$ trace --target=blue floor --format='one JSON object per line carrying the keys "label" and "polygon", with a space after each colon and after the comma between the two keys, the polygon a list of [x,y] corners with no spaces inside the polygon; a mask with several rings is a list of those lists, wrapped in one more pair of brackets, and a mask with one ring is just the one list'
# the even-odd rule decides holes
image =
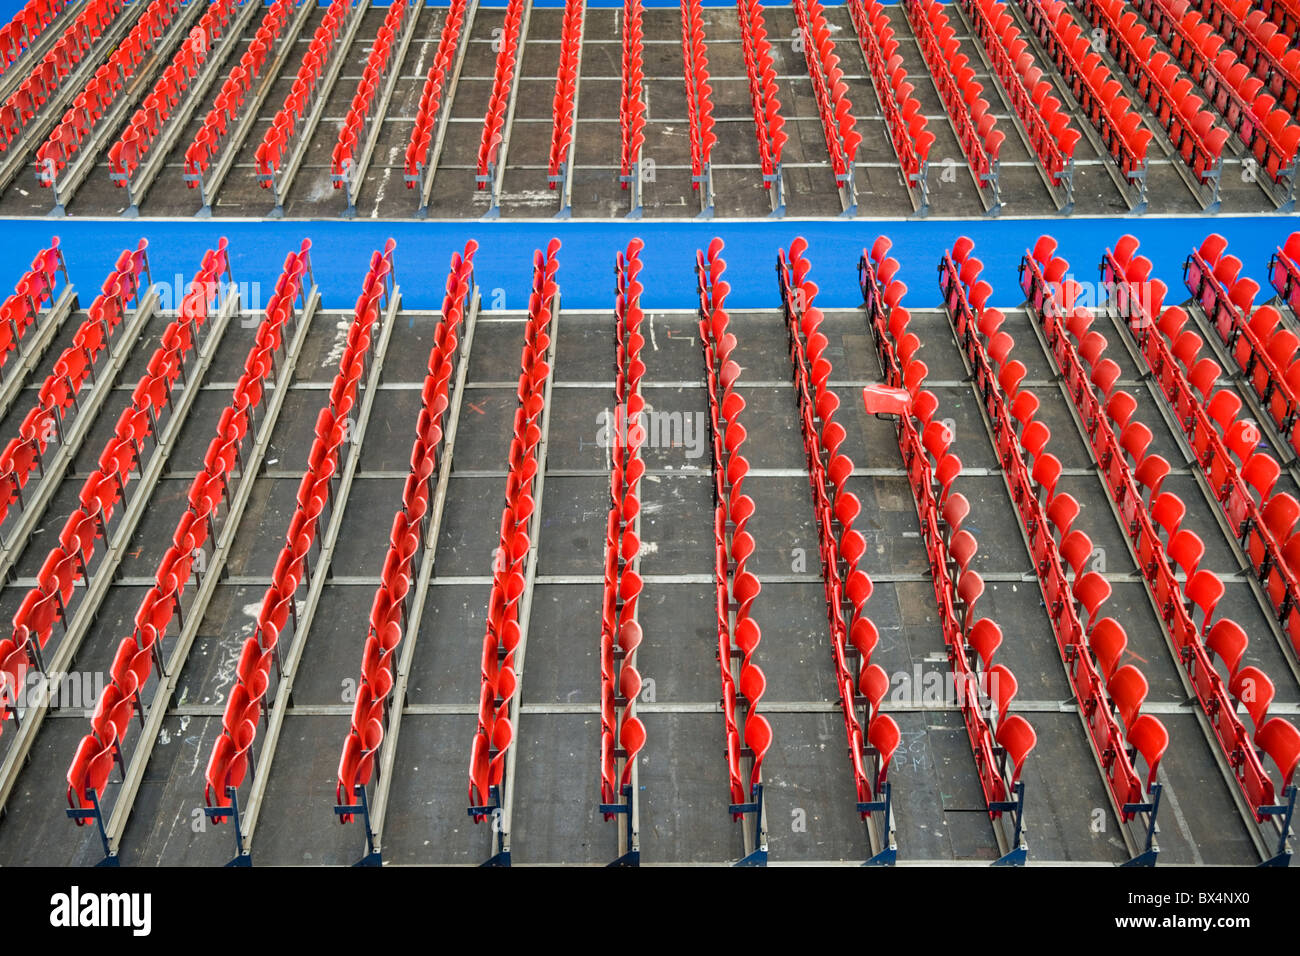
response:
{"label": "blue floor", "polygon": [[346,308],[353,304],[371,252],[391,236],[397,240],[397,272],[408,308],[433,309],[440,306],[449,256],[471,237],[478,241],[477,276],[487,308],[524,308],[531,274],[531,252],[557,235],[562,241],[560,278],[564,307],[598,311],[612,307],[614,253],[636,235],[646,241],[643,302],[647,308],[689,308],[695,299],[694,254],[716,235],[725,240],[732,308],[775,307],[778,303],[773,267],[777,250],[799,234],[808,239],[820,304],[843,307],[858,304],[856,263],[862,249],[882,233],[891,236],[913,308],[938,303],[935,266],[942,253],[961,234],[972,236],[998,303],[1019,301],[1015,275],[1021,255],[1044,231],[1055,235],[1079,282],[1093,282],[1102,250],[1128,231],[1138,236],[1158,275],[1177,293],[1184,257],[1209,231],[1224,234],[1248,273],[1265,288],[1268,257],[1300,224],[1299,217],[1208,219],[1123,219],[940,221],[568,222],[495,222],[241,221],[218,224],[199,221],[6,221],[3,227],[8,238],[0,252],[0,288],[7,290],[26,267],[33,253],[59,234],[74,283],[91,295],[111,268],[118,251],[147,237],[155,281],[169,282],[176,273],[192,278],[203,249],[228,236],[236,281],[272,284],[287,253],[305,237],[312,237],[315,274],[327,307]]}

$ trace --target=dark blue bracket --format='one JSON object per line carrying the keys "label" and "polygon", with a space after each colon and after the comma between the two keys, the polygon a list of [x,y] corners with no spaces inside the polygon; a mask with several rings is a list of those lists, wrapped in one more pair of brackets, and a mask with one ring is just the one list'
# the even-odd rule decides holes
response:
{"label": "dark blue bracket", "polygon": [[1125,804],[1122,809],[1125,814],[1148,813],[1146,844],[1143,851],[1122,865],[1126,867],[1135,866],[1155,866],[1159,851],[1155,843],[1156,821],[1162,790],[1161,783],[1153,783],[1150,788],[1151,801],[1147,803],[1135,804]]}
{"label": "dark blue bracket", "polygon": [[[601,814],[616,815],[619,827],[627,827],[627,843],[631,843],[631,783],[623,786],[620,792],[625,799],[623,802],[608,804],[603,803],[598,806]],[[629,851],[619,856],[607,866],[611,867],[634,867],[639,866],[640,858],[640,849]]]}
{"label": "dark blue bracket", "polygon": [[751,794],[751,802],[738,804],[730,804],[727,811],[734,816],[761,812],[763,797],[763,787],[761,783],[755,786]]}
{"label": "dark blue bracket", "polygon": [[[884,831],[887,839],[891,829],[892,805],[892,784],[887,781],[881,789],[881,798],[875,801],[857,803],[857,809],[860,814],[866,815],[873,812],[884,812]],[[886,845],[883,849],[866,860],[863,866],[886,866],[895,865],[897,858],[897,850],[895,846]]]}
{"label": "dark blue bracket", "polygon": [[[737,815],[755,814],[755,833],[758,834],[758,822],[762,818],[763,796],[763,785],[760,783],[755,785],[751,791],[751,801],[747,803],[729,804],[728,811],[733,817]],[[764,845],[755,849],[735,863],[735,867],[758,867],[767,865],[768,857],[768,848]],[[743,755],[752,757],[752,752],[746,748]]]}
{"label": "dark blue bracket", "polygon": [[[630,814],[630,806],[625,803],[619,803],[607,804],[603,803],[599,805],[599,811],[603,814],[609,815],[618,814]],[[624,789],[625,793],[630,787]]]}
{"label": "dark blue bracket", "polygon": [[736,867],[766,867],[768,860],[768,851],[765,847],[756,849],[732,865]]}
{"label": "dark blue bracket", "polygon": [[1012,813],[1015,821],[1014,835],[1012,841],[1012,849],[996,861],[993,866],[1023,866],[1027,860],[1027,847],[1023,838],[1024,781],[1017,781],[1015,788],[1016,799],[1012,801],[996,801],[989,804],[989,810]]}
{"label": "dark blue bracket", "polygon": [[1276,855],[1260,863],[1260,867],[1284,867],[1289,866],[1292,854],[1289,841],[1298,788],[1294,783],[1285,788],[1283,795],[1287,801],[1283,804],[1258,807],[1258,814],[1271,817],[1280,817],[1280,834]]}
{"label": "dark blue bracket", "polygon": [[119,867],[119,861],[117,856],[111,853],[109,842],[104,825],[102,811],[98,795],[95,791],[89,790],[90,798],[93,805],[92,809],[86,809],[70,808],[66,810],[68,817],[79,822],[94,819],[101,839],[104,851],[104,859],[97,865],[103,867]]}
{"label": "dark blue bracket", "polygon": [[354,794],[358,799],[359,804],[347,805],[335,805],[334,812],[341,817],[349,814],[354,815],[359,811],[363,820],[367,844],[367,853],[357,862],[356,866],[382,866],[382,853],[375,848],[374,834],[371,822],[367,793],[364,785],[355,785]]}
{"label": "dark blue bracket", "polygon": [[[491,856],[480,865],[484,867],[507,867],[511,865],[511,852],[504,848],[504,836],[494,825],[494,836],[493,843],[495,850]],[[492,803],[480,806],[472,806],[466,809],[468,814],[471,818],[487,817],[491,818],[495,812],[501,809],[501,801],[499,787],[494,785],[489,787],[489,793],[492,799]]]}
{"label": "dark blue bracket", "polygon": [[238,792],[236,788],[227,786],[226,792],[232,803],[229,807],[205,807],[204,812],[206,817],[213,819],[227,817],[232,818],[237,850],[236,856],[226,865],[230,867],[251,867],[252,863],[251,855],[244,847],[241,821],[238,802]]}

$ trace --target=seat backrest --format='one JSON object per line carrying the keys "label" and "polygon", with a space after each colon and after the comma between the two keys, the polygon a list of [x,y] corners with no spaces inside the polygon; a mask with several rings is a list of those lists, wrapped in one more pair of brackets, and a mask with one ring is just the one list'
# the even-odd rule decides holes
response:
{"label": "seat backrest", "polygon": [[1088,638],[1088,643],[1095,656],[1104,680],[1109,681],[1116,669],[1119,660],[1127,646],[1127,635],[1123,628],[1114,618],[1106,617],[1096,622]]}
{"label": "seat backrest", "polygon": [[871,721],[868,727],[868,743],[878,751],[880,762],[880,767],[876,783],[878,789],[886,781],[890,763],[901,739],[901,733],[896,723],[888,714],[877,714]]}
{"label": "seat backrest", "polygon": [[1126,729],[1132,727],[1148,693],[1148,684],[1143,674],[1134,665],[1125,665],[1116,670],[1107,682],[1107,690],[1115,704]]}
{"label": "seat backrest", "polygon": [[1200,626],[1203,633],[1208,627],[1218,603],[1225,593],[1225,586],[1218,576],[1205,568],[1194,573],[1184,589],[1185,597],[1204,613]]}
{"label": "seat backrest", "polygon": [[1005,750],[1013,765],[1011,781],[1013,785],[1018,781],[1026,758],[1036,744],[1036,735],[1028,721],[1018,714],[1014,714],[999,722],[996,738],[998,743]]}
{"label": "seat backrest", "polygon": [[1003,639],[1002,631],[994,621],[988,618],[982,618],[970,628],[967,638],[967,643],[976,651],[986,671],[992,666],[992,660]]}
{"label": "seat backrest", "polygon": [[1256,729],[1262,726],[1263,720],[1274,697],[1275,689],[1271,680],[1262,670],[1252,665],[1240,669],[1229,683],[1229,690],[1233,697],[1244,706],[1249,714]]}
{"label": "seat backrest", "polygon": [[1228,671],[1230,683],[1237,673],[1242,658],[1250,641],[1244,630],[1235,621],[1225,618],[1215,623],[1206,636],[1206,646],[1223,660]]}
{"label": "seat backrest", "polygon": [[1292,724],[1278,716],[1269,720],[1256,731],[1255,742],[1273,759],[1281,774],[1284,788],[1291,785],[1296,766],[1300,763],[1300,731]]}
{"label": "seat backrest", "polygon": [[1111,585],[1099,572],[1091,571],[1076,580],[1073,589],[1073,593],[1087,611],[1090,626],[1101,604],[1107,600],[1111,593]]}
{"label": "seat backrest", "polygon": [[1128,740],[1142,756],[1148,767],[1147,787],[1148,793],[1156,779],[1160,761],[1168,746],[1169,738],[1167,730],[1159,720],[1150,714],[1142,714],[1136,718],[1128,732]]}

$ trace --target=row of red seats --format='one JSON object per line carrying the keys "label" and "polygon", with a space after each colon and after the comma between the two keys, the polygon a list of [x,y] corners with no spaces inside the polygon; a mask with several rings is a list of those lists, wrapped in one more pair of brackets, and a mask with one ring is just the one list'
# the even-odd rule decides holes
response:
{"label": "row of red seats", "polygon": [[1153,132],[1145,128],[1142,116],[1121,92],[1121,86],[1061,0],[1018,0],[1028,22],[1084,110],[1090,123],[1098,130],[1108,151],[1128,180],[1138,182],[1145,192],[1146,158]]}
{"label": "row of red seats", "polygon": [[451,0],[444,20],[434,58],[425,79],[414,125],[405,155],[405,181],[408,189],[413,189],[422,179],[432,146],[434,129],[442,98],[445,83],[458,47],[468,0]]}
{"label": "row of red seats", "polygon": [[[331,169],[335,177],[345,176],[350,170],[358,140],[366,125],[366,120],[380,87],[380,82],[387,68],[402,28],[402,23],[407,7],[406,0],[394,0],[390,5],[372,46],[348,112],[332,154]],[[343,179],[334,178],[334,188],[341,188]]]}
{"label": "row of red seats", "polygon": [[[1098,618],[1098,612],[1111,593],[1110,583],[1098,572],[1085,569],[1093,551],[1082,531],[1073,527],[1081,507],[1070,494],[1056,491],[1062,468],[1059,459],[1047,450],[1051,430],[1036,416],[1039,402],[1033,391],[1021,388],[1027,366],[1010,355],[1015,341],[1000,329],[1006,318],[998,309],[984,307],[992,288],[980,275],[982,263],[971,255],[975,243],[962,236],[940,265],[940,285],[963,351],[973,367],[974,381],[992,421],[997,450],[1020,522],[1030,541],[1030,549],[1047,610],[1081,713],[1086,716],[1090,740],[1124,823],[1143,813],[1148,815],[1148,853],[1153,839],[1158,798],[1157,769],[1168,743],[1168,733],[1157,717],[1140,713],[1148,685],[1138,666],[1117,664],[1128,640],[1122,627],[1113,617]],[[1144,788],[1133,762],[1139,753],[1149,768]]]}
{"label": "row of red seats", "polygon": [[[252,747],[261,715],[268,710],[272,662],[280,669],[279,642],[291,617],[297,624],[295,596],[301,582],[311,577],[310,562],[326,506],[333,508],[332,490],[342,444],[347,440],[347,421],[356,399],[358,383],[366,371],[368,351],[383,299],[390,292],[393,244],[391,240],[383,253],[376,252],[372,258],[327,403],[318,416],[314,439],[286,536],[261,605],[254,634],[243,643],[222,723],[222,734],[216,739],[205,773],[205,800],[209,807],[225,808],[236,804],[238,790],[248,769]],[[268,309],[268,317],[282,315],[284,324],[295,315],[294,303],[300,296],[304,303],[310,293],[310,242],[305,240],[299,252],[287,256],[282,280]],[[213,814],[213,823],[223,823],[227,817]]]}
{"label": "row of red seats", "polygon": [[58,274],[62,273],[65,286],[69,281],[65,264],[57,235],[49,247],[38,252],[27,271],[15,284],[14,293],[0,303],[0,369],[20,350],[24,336],[35,325],[43,309],[54,302]]}
{"label": "row of red seats", "polygon": [[983,86],[976,78],[976,72],[960,49],[961,43],[942,6],[934,0],[906,0],[906,5],[920,49],[956,133],[958,142],[982,188],[991,190],[996,204],[998,193],[998,164],[1001,145],[1005,137],[987,100],[983,98]]}
{"label": "row of red seats", "polygon": [[572,142],[581,48],[581,42],[585,4],[580,0],[566,0],[562,24],[555,94],[553,100],[553,125],[548,160],[548,184],[551,189],[558,188],[563,178],[561,170],[568,165],[569,153]]}
{"label": "row of red seats", "polygon": [[494,69],[493,84],[484,120],[477,157],[477,188],[484,189],[489,187],[495,174],[497,156],[504,137],[504,129],[522,38],[523,0],[508,0]]}
{"label": "row of red seats", "polygon": [[[360,377],[369,340],[368,332],[375,315],[371,310],[354,319],[341,367],[348,371],[335,377],[328,405],[319,418],[307,470],[299,489],[295,513],[262,603],[254,635],[244,642],[222,720],[222,733],[217,737],[205,771],[205,800],[208,807],[231,807],[251,762],[251,750],[260,716],[267,708],[271,661],[279,662],[278,639],[288,617],[295,611],[293,600],[299,579],[308,576],[307,556],[318,529],[317,521],[326,495],[345,433],[341,421],[327,418],[338,402],[344,416],[350,407],[356,379]],[[258,343],[246,369],[254,366],[253,357],[260,351],[267,373],[271,368],[269,360],[298,322],[299,307],[306,305],[313,283],[310,256],[311,240],[304,240],[299,250],[288,254],[258,334]],[[216,825],[226,821],[225,815],[213,814],[209,817]],[[373,258],[370,273],[378,270]],[[191,514],[200,515],[192,506]]]}
{"label": "row of red seats", "polygon": [[707,174],[711,160],[711,151],[717,140],[714,127],[713,105],[702,11],[700,0],[684,0],[682,7],[682,41],[685,72],[688,127],[689,131],[693,187],[698,190]]}
{"label": "row of red seats", "polygon": [[838,183],[844,185],[851,181],[853,167],[862,136],[857,130],[839,58],[835,51],[835,44],[820,0],[792,0],[796,19],[831,162]]}
{"label": "row of red seats", "polygon": [[[642,415],[646,405],[639,386],[646,369],[641,353],[646,341],[641,329],[645,317],[639,301],[644,287],[639,279],[641,240],[633,239],[616,261],[614,426],[611,430],[611,502],[606,531],[600,650],[601,688],[601,726],[600,789],[602,806],[631,803],[630,787],[636,755],[646,743],[645,725],[635,714],[635,705],[643,683],[636,665],[636,650],[643,637],[637,617],[637,604],[644,585],[639,570],[641,508],[639,484],[646,467],[640,450],[647,436]],[[614,819],[619,811],[606,810],[605,819]],[[624,760],[620,775],[617,761]]]}
{"label": "row of red seats", "polygon": [[[1137,9],[1168,46],[1175,59],[1200,85],[1202,90],[1229,127],[1251,151],[1273,180],[1280,181],[1284,171],[1293,166],[1300,132],[1287,109],[1279,107],[1273,93],[1264,91],[1264,81],[1254,75],[1225,44],[1224,40],[1196,10],[1186,9],[1180,18],[1175,16],[1171,0],[1142,0]],[[1150,55],[1156,44],[1149,37],[1138,42],[1138,48],[1148,56],[1156,75],[1165,74],[1171,66],[1170,56],[1162,51]],[[1142,33],[1127,13],[1121,21],[1131,24],[1125,28],[1138,38]]]}
{"label": "row of red seats", "polygon": [[[1092,313],[1075,308],[1082,291],[1070,283],[1053,286],[1039,269],[1051,271],[1055,242],[1047,237],[1022,262],[1022,282],[1065,377],[1068,392],[1086,426],[1087,437],[1103,473],[1104,482],[1138,556],[1139,569],[1156,604],[1198,700],[1248,801],[1260,822],[1276,811],[1275,791],[1211,657],[1211,647],[1245,649],[1245,632],[1226,618],[1211,624],[1226,587],[1219,577],[1201,566],[1205,545],[1195,533],[1181,525],[1187,508],[1178,496],[1158,489],[1169,466],[1159,459],[1153,474],[1152,431],[1133,417],[1138,403],[1129,393],[1097,384],[1107,345],[1100,333],[1088,331]],[[1162,341],[1148,330],[1160,318],[1142,305],[1149,264],[1136,258],[1124,266],[1107,250],[1102,278],[1118,291],[1114,309],[1126,321],[1149,331],[1144,345]],[[1300,755],[1300,732],[1283,720],[1256,741],[1278,761],[1287,788]],[[1234,696],[1260,721],[1270,699],[1257,700],[1268,683],[1236,683]],[[1180,584],[1174,569],[1182,570],[1185,582]],[[1074,318],[1086,314],[1089,322]]]}
{"label": "row of red seats", "polygon": [[[1185,328],[1189,317],[1182,307],[1161,308],[1164,286],[1159,281],[1140,278],[1151,267],[1145,257],[1135,256],[1137,241],[1125,235],[1117,243],[1102,267],[1121,280],[1119,294],[1107,302],[1108,311],[1116,318],[1128,323],[1153,377],[1175,414],[1215,497],[1248,556],[1282,626],[1295,649],[1300,653],[1300,578],[1297,574],[1300,551],[1300,534],[1293,534],[1300,519],[1300,504],[1290,493],[1274,493],[1281,469],[1276,459],[1261,449],[1262,437],[1255,422],[1239,415],[1243,401],[1233,389],[1213,390],[1223,371],[1214,358],[1199,356],[1203,341],[1195,331]],[[1228,627],[1240,631],[1234,623],[1220,620],[1208,637],[1213,650],[1215,631]],[[1205,243],[1222,243],[1221,237],[1211,235]],[[1128,299],[1134,292],[1141,297],[1135,304]]]}
{"label": "row of red seats", "polygon": [[260,184],[264,188],[272,188],[273,178],[300,123],[311,111],[320,82],[326,72],[332,55],[345,53],[335,49],[350,11],[349,0],[332,0],[321,23],[315,31],[295,76],[293,85],[256,150],[255,162]]}
{"label": "row of red seats", "polygon": [[44,475],[43,455],[51,443],[63,444],[64,422],[70,412],[77,409],[76,398],[82,386],[93,377],[94,368],[131,305],[138,306],[150,282],[146,252],[147,241],[142,239],[135,250],[124,250],[74,335],[73,344],[64,350],[39,389],[37,402],[20,423],[18,436],[11,439],[0,454],[0,488],[4,489],[0,503],[0,522],[4,521],[14,503],[24,508],[23,491],[33,474]]}
{"label": "row of red seats", "polygon": [[[1257,77],[1262,80],[1281,105],[1295,113],[1300,105],[1300,50],[1295,47],[1294,38],[1279,31],[1261,10],[1256,9],[1250,0],[1197,0],[1197,7],[1202,15]],[[1181,17],[1190,5],[1189,0],[1172,0],[1169,6],[1174,16]]]}
{"label": "row of red seats", "polygon": [[[1175,149],[1200,182],[1217,182],[1221,169],[1222,152],[1229,135],[1228,130],[1215,125],[1215,113],[1205,108],[1206,102],[1192,92],[1193,82],[1180,74],[1178,64],[1157,48],[1156,38],[1147,31],[1134,11],[1126,9],[1125,0],[1082,0],[1081,6],[1094,28],[1104,31],[1107,46],[1153,113],[1154,120],[1166,130]],[[1114,96],[1122,98],[1117,80]]]}
{"label": "row of red seats", "polygon": [[1279,32],[1290,44],[1293,49],[1300,43],[1300,5],[1294,0],[1260,0],[1260,5],[1269,18],[1278,28]]}
{"label": "row of red seats", "polygon": [[125,187],[174,110],[181,102],[187,89],[203,68],[213,45],[219,39],[238,6],[235,0],[215,0],[207,9],[199,23],[186,39],[154,86],[108,153],[110,176],[119,187]]}
{"label": "row of red seats", "polygon": [[1031,147],[1054,184],[1068,187],[1072,180],[1074,150],[1082,134],[1072,125],[1069,114],[1052,91],[1052,85],[1035,63],[1034,57],[1014,18],[1007,9],[991,0],[963,0],[963,6],[971,20],[975,33],[1025,130]]}
{"label": "row of red seats", "polygon": [[849,0],[848,6],[874,86],[881,104],[889,134],[909,183],[916,184],[928,196],[926,174],[929,152],[935,140],[906,72],[895,34],[889,18],[879,0]]}
{"label": "row of red seats", "polygon": [[[771,725],[756,709],[767,682],[754,657],[762,635],[752,609],[761,587],[758,577],[745,568],[756,544],[746,527],[755,510],[753,498],[743,493],[743,481],[751,466],[743,451],[747,433],[739,418],[746,402],[734,389],[742,369],[733,357],[737,336],[727,331],[729,320],[725,300],[730,288],[723,278],[727,264],[721,257],[723,241],[715,238],[704,253],[697,250],[700,331],[705,363],[710,427],[714,506],[713,530],[717,653],[722,683],[722,706],[726,735],[726,755],[733,819],[761,809],[761,764],[773,740]],[[742,758],[753,755],[747,780],[742,772]],[[733,662],[739,660],[738,673],[733,673]]]}
{"label": "row of red seats", "polygon": [[[182,598],[190,580],[203,580],[209,540],[215,549],[216,530],[213,521],[217,500],[211,499],[211,489],[224,490],[232,469],[240,461],[240,449],[250,428],[252,412],[263,393],[262,377],[270,372],[270,360],[257,366],[258,380],[237,387],[233,404],[220,415],[216,434],[205,455],[204,466],[190,490],[189,507],[178,521],[170,545],[157,567],[154,582],[141,601],[134,620],[134,632],[120,641],[109,670],[109,682],[99,697],[91,717],[91,732],[81,739],[67,774],[69,814],[79,827],[100,818],[100,807],[109,772],[114,762],[125,771],[124,747],[132,716],[138,716],[143,728],[145,718],[144,691],[155,668],[163,674],[162,642],[173,620],[182,620]],[[226,240],[222,238],[217,248],[207,252],[187,294],[187,303],[173,323],[189,349],[194,347],[211,306],[220,304],[221,279],[230,280]],[[118,431],[118,442],[135,442],[125,461],[141,463],[141,436]],[[82,511],[70,518],[68,528],[88,520]],[[150,424],[137,405],[135,418],[143,425]],[[195,489],[203,489],[196,499]]]}
{"label": "row of red seats", "polygon": [[[468,783],[469,813],[480,823],[499,803],[508,750],[514,740],[514,729],[509,715],[518,685],[514,653],[523,636],[519,619],[519,602],[527,585],[526,571],[532,543],[532,525],[536,504],[533,494],[539,465],[538,453],[542,435],[541,419],[545,410],[547,385],[552,371],[548,358],[551,341],[550,324],[556,303],[559,239],[552,239],[545,253],[539,250],[534,253],[534,271],[521,356],[516,408],[508,460],[508,473],[484,639],[482,644],[480,697],[477,726],[471,746]],[[636,609],[624,607],[630,618]]]}
{"label": "row of red seats", "polygon": [[213,107],[205,117],[195,139],[185,152],[184,177],[189,188],[197,188],[201,177],[218,151],[230,127],[235,124],[245,99],[293,9],[293,0],[276,0],[264,16],[253,38],[238,64],[233,68],[216,96]]}
{"label": "row of red seats", "polygon": [[110,108],[180,11],[180,0],[153,0],[124,40],[114,49],[107,62],[98,69],[83,92],[79,94],[36,154],[37,182],[43,187],[53,187],[59,173],[69,163],[93,128]]}
{"label": "row of red seats", "polygon": [[[1238,417],[1243,405],[1241,396],[1229,389],[1213,390],[1223,370],[1214,359],[1199,354],[1204,340],[1186,326],[1188,314],[1176,305],[1160,312],[1166,288],[1160,281],[1138,278],[1152,267],[1144,256],[1134,256],[1139,243],[1128,234],[1117,242],[1108,267],[1132,274],[1136,288],[1144,298],[1139,307],[1130,306],[1122,297],[1107,304],[1114,314],[1135,324],[1142,315],[1157,319],[1152,328],[1134,328],[1134,335],[1153,375],[1177,417],[1215,496],[1251,561],[1279,620],[1296,650],[1300,653],[1300,565],[1300,537],[1291,533],[1300,517],[1300,504],[1287,493],[1273,494],[1283,467],[1262,449],[1260,431],[1253,420]],[[1227,245],[1223,238],[1213,234],[1201,245],[1208,254]],[[1296,343],[1296,337],[1286,331],[1281,340]],[[1200,267],[1192,262],[1190,272]]]}
{"label": "row of red seats", "polygon": [[21,136],[27,124],[58,90],[63,81],[76,67],[125,7],[125,0],[91,0],[45,56],[0,108],[0,152],[4,151]]}
{"label": "row of red seats", "polygon": [[[461,252],[452,253],[445,294],[428,361],[401,508],[395,513],[380,582],[372,604],[361,664],[361,674],[349,732],[342,747],[336,789],[336,810],[341,824],[353,821],[355,809],[367,813],[366,789],[375,773],[375,762],[388,725],[390,698],[395,684],[396,656],[407,623],[412,583],[418,575],[417,557],[422,555],[429,526],[429,505],[435,485],[443,439],[443,427],[458,350],[460,329],[473,289],[473,257],[478,246],[472,239]],[[376,254],[358,306],[358,314],[377,313],[363,319],[368,329],[377,319],[379,294],[392,295],[386,283],[392,274],[392,240],[383,255]],[[336,464],[323,469],[314,453],[300,495],[304,511],[315,522],[329,495]],[[329,410],[335,428],[347,421],[355,395],[355,385],[362,373],[359,342],[347,371],[341,366],[340,405]],[[279,594],[267,594],[268,602],[286,602],[290,613],[294,612],[292,594],[282,588]],[[305,559],[311,541],[292,546],[294,562]],[[288,618],[282,612],[277,628]]]}
{"label": "row of red seats", "polygon": [[0,75],[22,55],[44,32],[66,7],[68,0],[29,0],[10,21],[0,28]]}
{"label": "row of red seats", "polygon": [[[1140,9],[1170,46],[1171,50],[1192,76],[1197,78],[1215,106],[1275,182],[1281,180],[1283,169],[1293,172],[1300,132],[1285,104],[1279,105],[1274,93],[1265,89],[1265,80],[1251,73],[1248,66],[1225,46],[1225,41],[1196,10],[1186,9],[1180,20],[1176,19],[1175,4],[1169,0],[1144,0]],[[1300,63],[1300,50],[1293,51],[1295,62]],[[1295,87],[1289,89],[1294,106]]]}
{"label": "row of red seats", "polygon": [[[918,355],[921,344],[917,333],[908,331],[911,315],[900,303],[906,287],[896,277],[900,263],[887,254],[893,243],[882,235],[859,262],[860,283],[887,388],[900,391],[906,378],[914,382],[915,400],[905,389],[911,407],[898,416],[898,443],[917,510],[948,655],[979,778],[991,819],[1012,811],[1019,834],[1023,804],[1022,768],[1036,741],[1036,733],[1023,715],[1007,714],[1019,687],[1011,668],[992,660],[1004,637],[998,624],[988,616],[975,620],[974,604],[983,591],[983,580],[970,565],[978,548],[974,535],[962,526],[971,509],[968,499],[953,487],[963,470],[961,460],[951,448],[951,435],[937,414],[939,405],[936,393],[923,388],[928,370]],[[870,412],[880,391],[869,385],[863,393]]]}
{"label": "row of red seats", "polygon": [[1184,268],[1185,283],[1260,401],[1264,410],[1294,450],[1300,451],[1300,363],[1296,362],[1297,339],[1273,305],[1263,305],[1251,313],[1260,287],[1253,279],[1239,275],[1243,264],[1234,256],[1224,254],[1227,243],[1219,237],[1213,235],[1189,256]]}
{"label": "row of red seats", "polygon": [[153,440],[153,454],[160,454],[158,447],[162,410],[171,408],[175,383],[184,377],[187,364],[192,365],[200,330],[190,318],[179,316],[167,326],[112,435],[103,446],[95,469],[86,476],[78,493],[79,508],[69,516],[38,573],[36,586],[28,591],[13,618],[12,638],[0,643],[0,665],[8,677],[17,677],[13,666],[25,661],[44,671],[42,652],[53,635],[56,620],[62,623],[66,632],[71,615],[72,598],[78,582],[90,580],[89,564],[96,550],[96,540],[110,538],[109,524],[116,508],[126,497],[126,490],[147,459],[146,441]]}
{"label": "row of red seats", "polygon": [[[884,798],[889,766],[901,738],[896,722],[882,711],[882,700],[889,687],[889,675],[870,659],[879,641],[878,629],[864,608],[875,587],[865,567],[866,537],[852,525],[862,511],[859,498],[844,488],[855,464],[844,449],[847,431],[834,417],[840,401],[828,383],[833,373],[829,341],[819,328],[825,316],[815,304],[817,286],[807,279],[810,267],[803,237],[793,240],[787,257],[784,250],[778,250],[777,271],[789,341],[802,434],[819,539],[819,550],[836,679],[860,814],[866,819]],[[859,717],[858,699],[866,700]],[[751,551],[753,539],[746,534]]]}
{"label": "row of red seats", "polygon": [[764,21],[761,0],[739,0],[738,4],[743,56],[745,63],[758,144],[760,164],[764,177],[765,188],[770,189],[781,162],[782,151],[788,136],[783,129],[785,122],[780,112],[779,87],[770,43]]}
{"label": "row of red seats", "polygon": [[620,179],[623,189],[630,188],[633,176],[639,175],[639,163],[645,140],[646,106],[644,100],[644,43],[642,0],[624,0],[621,65],[621,82],[619,112],[620,126]]}
{"label": "row of red seats", "polygon": [[1291,234],[1283,247],[1278,247],[1270,259],[1269,270],[1270,280],[1281,299],[1296,315],[1300,316],[1300,231]]}

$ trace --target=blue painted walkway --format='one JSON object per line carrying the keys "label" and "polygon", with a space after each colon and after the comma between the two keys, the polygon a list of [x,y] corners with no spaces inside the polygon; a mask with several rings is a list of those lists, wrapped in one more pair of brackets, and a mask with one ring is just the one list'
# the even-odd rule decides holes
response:
{"label": "blue painted walkway", "polygon": [[643,303],[649,308],[691,307],[694,299],[693,255],[716,235],[725,241],[733,308],[771,307],[778,304],[773,269],[776,251],[800,234],[807,239],[823,305],[850,306],[857,303],[856,264],[860,251],[882,233],[891,237],[914,308],[938,303],[935,266],[943,251],[962,233],[973,238],[998,302],[1017,301],[1016,272],[1020,256],[1045,230],[1055,236],[1080,281],[1093,281],[1102,250],[1128,231],[1138,236],[1158,275],[1175,291],[1180,285],[1181,264],[1188,251],[1211,231],[1224,234],[1252,277],[1265,286],[1269,254],[1300,226],[1300,217],[1238,217],[1205,219],[1113,219],[950,221],[873,221],[557,222],[202,221],[20,220],[3,223],[6,240],[0,250],[0,289],[9,290],[36,250],[59,234],[74,282],[87,291],[97,288],[120,250],[147,237],[156,281],[168,281],[176,272],[191,278],[202,252],[224,234],[229,238],[236,281],[273,283],[286,254],[307,236],[312,239],[316,277],[328,306],[343,309],[354,302],[371,252],[391,236],[397,240],[396,267],[408,308],[432,309],[440,305],[449,255],[471,238],[478,240],[477,275],[487,301],[500,308],[524,308],[531,272],[531,251],[558,235],[562,242],[560,280],[565,307],[596,310],[612,307],[613,254],[636,235],[646,241]]}

